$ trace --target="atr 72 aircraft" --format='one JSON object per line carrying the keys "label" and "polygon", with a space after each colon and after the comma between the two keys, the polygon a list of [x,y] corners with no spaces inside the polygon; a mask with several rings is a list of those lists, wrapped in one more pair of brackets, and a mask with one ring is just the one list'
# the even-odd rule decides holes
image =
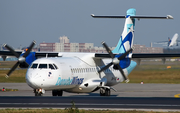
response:
{"label": "atr 72 aircraft", "polygon": [[34,40],[27,51],[23,53],[15,51],[9,46],[7,44],[3,45],[11,52],[4,51],[0,51],[0,55],[4,57],[13,55],[19,58],[17,62],[7,74],[6,77],[9,77],[10,75],[18,66],[22,68],[28,67],[26,75],[26,81],[29,86],[34,90],[35,96],[40,96],[46,92],[44,91],[52,90],[52,96],[63,96],[63,91],[77,93],[88,93],[100,90],[100,96],[110,96],[111,89],[117,91],[112,87],[119,83],[124,81],[129,82],[128,76],[137,64],[132,58],[154,58],[171,57],[180,56],[180,55],[158,54],[132,54],[134,37],[135,19],[172,19],[173,17],[169,15],[165,17],[140,16],[136,16],[136,10],[132,8],[127,11],[127,16],[95,16],[94,14],[90,15],[94,18],[125,18],[125,22],[124,29],[117,45],[115,49],[112,52],[104,41],[102,44],[106,50],[107,50],[108,54],[94,53],[67,53],[65,52],[53,53],[31,52],[31,50],[35,44]]}
{"label": "atr 72 aircraft", "polygon": [[178,39],[178,34],[176,32],[172,38],[171,40],[168,36],[168,41],[163,41],[155,42],[155,44],[165,44],[169,47],[171,47],[175,45],[178,46],[178,42],[180,42],[180,41],[176,39]]}

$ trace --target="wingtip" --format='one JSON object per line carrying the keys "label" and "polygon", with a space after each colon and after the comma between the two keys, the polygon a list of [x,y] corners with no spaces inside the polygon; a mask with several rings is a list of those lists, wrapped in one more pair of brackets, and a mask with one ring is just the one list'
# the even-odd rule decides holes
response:
{"label": "wingtip", "polygon": [[167,15],[167,19],[174,19],[173,16],[169,15]]}
{"label": "wingtip", "polygon": [[90,15],[93,17],[96,15],[92,14]]}

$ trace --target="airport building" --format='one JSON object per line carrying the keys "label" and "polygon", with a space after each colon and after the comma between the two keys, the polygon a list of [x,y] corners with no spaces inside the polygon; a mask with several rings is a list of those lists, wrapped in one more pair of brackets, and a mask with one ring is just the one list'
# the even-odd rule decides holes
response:
{"label": "airport building", "polygon": [[39,46],[40,50],[41,51],[50,51],[51,52],[55,51],[55,43],[47,43],[43,42],[42,44],[41,42]]}
{"label": "airport building", "polygon": [[[67,36],[63,36],[59,38],[59,42],[53,43],[46,43],[44,42],[39,44],[40,51],[44,51],[57,52],[83,52],[100,53],[107,53],[104,47],[97,47],[93,45],[95,44],[91,43],[70,43],[70,41],[68,37]],[[133,52],[134,53],[163,53],[163,48],[157,47],[146,47],[145,45],[141,45],[135,44],[134,46],[135,48]],[[116,47],[112,47],[110,49],[112,50]]]}
{"label": "airport building", "polygon": [[142,45],[134,44],[135,50],[134,48],[133,53],[163,53],[163,48],[157,47],[147,47],[144,45]]}

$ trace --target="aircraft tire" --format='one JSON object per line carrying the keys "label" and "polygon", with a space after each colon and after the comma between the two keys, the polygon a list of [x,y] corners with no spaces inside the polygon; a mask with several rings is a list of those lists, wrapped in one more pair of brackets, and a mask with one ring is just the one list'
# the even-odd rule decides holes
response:
{"label": "aircraft tire", "polygon": [[35,96],[42,96],[42,94],[37,92],[35,92]]}
{"label": "aircraft tire", "polygon": [[104,88],[100,88],[100,96],[105,96],[105,92]]}
{"label": "aircraft tire", "polygon": [[57,93],[58,96],[62,96],[63,95],[63,91],[62,90],[58,90]]}
{"label": "aircraft tire", "polygon": [[35,88],[34,90],[35,96],[42,96],[42,93],[38,92]]}
{"label": "aircraft tire", "polygon": [[105,93],[100,93],[100,96],[105,96]]}
{"label": "aircraft tire", "polygon": [[110,89],[106,88],[105,91],[105,96],[110,96]]}
{"label": "aircraft tire", "polygon": [[56,90],[52,90],[52,96],[57,96],[58,95],[58,91]]}

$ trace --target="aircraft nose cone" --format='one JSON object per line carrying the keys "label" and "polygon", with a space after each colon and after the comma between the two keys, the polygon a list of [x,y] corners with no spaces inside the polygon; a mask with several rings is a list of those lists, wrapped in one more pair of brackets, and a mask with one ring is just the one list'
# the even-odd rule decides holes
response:
{"label": "aircraft nose cone", "polygon": [[27,73],[26,76],[26,81],[29,86],[35,89],[36,88],[40,87],[39,84],[39,82],[37,81],[39,81],[37,76],[35,76],[31,73]]}
{"label": "aircraft nose cone", "polygon": [[34,78],[29,78],[31,77],[27,78],[26,77],[26,81],[29,86],[33,88],[36,88],[37,86],[37,85]]}

